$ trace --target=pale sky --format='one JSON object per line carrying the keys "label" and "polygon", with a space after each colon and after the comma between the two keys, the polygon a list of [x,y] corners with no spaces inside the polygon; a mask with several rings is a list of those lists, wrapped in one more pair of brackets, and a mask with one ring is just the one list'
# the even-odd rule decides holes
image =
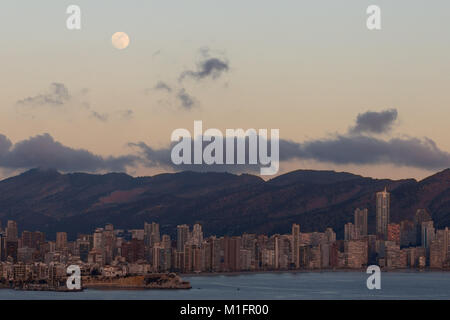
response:
{"label": "pale sky", "polygon": [[[395,157],[375,164],[326,161],[315,156],[308,159],[297,158],[282,165],[283,171],[298,169],[330,169],[383,178],[422,178],[450,165],[450,137],[448,124],[450,116],[450,36],[450,1],[388,0],[307,1],[225,0],[201,0],[55,1],[49,0],[31,1],[3,0],[0,11],[1,61],[0,93],[0,133],[11,141],[10,154],[16,143],[47,133],[56,141],[69,148],[86,150],[101,157],[130,155],[137,151],[127,144],[142,142],[154,149],[169,148],[171,131],[177,128],[193,129],[193,120],[202,120],[205,128],[279,128],[280,138],[301,144],[310,141],[320,141],[347,134],[359,114],[395,109],[398,115],[392,130],[375,137],[384,141],[392,139],[432,139],[439,151],[432,160],[419,158],[413,165]],[[217,58],[229,67],[215,77],[178,79],[184,71],[198,71],[198,63],[208,58]],[[366,27],[366,8],[373,3],[381,7],[382,31],[369,31]],[[71,3],[81,7],[81,30],[68,30],[66,9]],[[111,36],[117,31],[126,32],[130,38],[130,47],[119,51],[111,45]],[[21,165],[16,160],[0,161],[4,176],[25,170],[31,160]],[[134,175],[147,175],[171,170],[165,167],[127,167],[127,172]],[[47,102],[55,89],[51,83],[60,84],[69,97]],[[181,91],[194,100],[190,109],[182,106]],[[167,84],[171,91],[154,89],[158,82]],[[424,152],[408,149],[408,155]],[[45,152],[47,147],[38,147],[39,152]],[[50,156],[57,149],[47,149]],[[0,140],[0,159],[3,151]]]}

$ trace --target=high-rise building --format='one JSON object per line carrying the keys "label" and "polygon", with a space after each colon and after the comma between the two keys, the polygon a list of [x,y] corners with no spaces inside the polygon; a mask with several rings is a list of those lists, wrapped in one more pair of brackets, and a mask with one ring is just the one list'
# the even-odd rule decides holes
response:
{"label": "high-rise building", "polygon": [[390,193],[385,189],[381,192],[376,193],[376,232],[378,236],[382,239],[386,240],[388,233],[388,226],[390,219]]}
{"label": "high-rise building", "polygon": [[56,235],[56,250],[62,250],[67,247],[67,233],[65,232],[57,232]]}
{"label": "high-rise building", "polygon": [[416,234],[415,227],[413,222],[408,220],[403,220],[400,224],[400,243],[401,247],[408,247],[412,246],[416,244]]}
{"label": "high-rise building", "polygon": [[2,232],[0,232],[0,261],[4,261],[6,257],[5,253],[6,243],[6,238],[4,233]]}
{"label": "high-rise building", "polygon": [[154,222],[150,223],[152,224],[146,223],[144,223],[144,239],[146,246],[153,247],[153,246],[161,241],[160,237],[160,233],[159,224]]}
{"label": "high-rise building", "polygon": [[230,237],[225,237],[224,244],[224,261],[225,269],[228,271],[237,272],[235,271],[240,271],[240,259],[241,237],[236,237],[228,238]]}
{"label": "high-rise building", "polygon": [[446,262],[448,257],[448,252],[449,230],[447,226],[444,230],[436,230],[435,240],[431,242],[430,247],[430,268],[442,268]]}
{"label": "high-rise building", "polygon": [[107,224],[103,232],[103,244],[102,244],[104,252],[104,259],[107,264],[111,263],[113,259],[114,252],[116,248],[115,243],[116,245],[116,237],[114,233],[114,228],[112,224]]}
{"label": "high-rise building", "polygon": [[332,228],[327,228],[325,231],[325,236],[327,243],[332,243],[336,241],[336,234],[333,230]]}
{"label": "high-rise building", "polygon": [[367,264],[368,258],[368,245],[367,241],[363,240],[350,240],[344,242],[345,262],[346,266],[350,268],[361,268],[362,266]]}
{"label": "high-rise building", "polygon": [[387,240],[390,241],[392,241],[399,245],[400,243],[400,224],[389,224],[388,227],[388,236]]}
{"label": "high-rise building", "polygon": [[368,233],[368,209],[361,209],[357,208],[354,213],[354,223],[357,229],[358,229],[361,236],[366,236]]}
{"label": "high-rise building", "polygon": [[200,247],[203,241],[203,236],[202,227],[200,224],[196,224],[193,226],[192,239],[191,237],[192,244],[197,245],[195,246]]}
{"label": "high-rise building", "polygon": [[130,229],[132,230],[128,230],[131,234],[131,238],[134,239],[142,241],[144,241],[145,235],[144,229]]}
{"label": "high-rise building", "polygon": [[170,249],[172,246],[172,244],[170,236],[166,234],[164,234],[161,239],[161,246],[166,249]]}
{"label": "high-rise building", "polygon": [[99,250],[102,251],[103,247],[103,241],[104,243],[103,234],[104,229],[102,228],[97,228],[94,233],[93,238],[93,249]]}
{"label": "high-rise building", "polygon": [[178,225],[177,228],[177,251],[182,252],[185,250],[184,246],[188,241],[190,237],[190,233],[189,226],[185,224],[183,225]]}
{"label": "high-rise building", "polygon": [[7,240],[5,244],[5,257],[8,258],[8,257],[12,258],[15,263],[17,260],[18,242],[17,240]]}
{"label": "high-rise building", "polygon": [[418,209],[416,212],[414,219],[414,222],[416,234],[416,246],[423,246],[422,241],[422,223],[425,222],[430,221],[432,220],[431,216],[426,209]]}
{"label": "high-rise building", "polygon": [[22,232],[21,241],[21,247],[24,248],[33,248],[32,240],[32,232],[28,231],[24,231]]}
{"label": "high-rise building", "polygon": [[277,235],[275,238],[275,268],[280,269],[287,269],[291,260],[292,252],[291,243],[289,237],[286,235]]}
{"label": "high-rise building", "polygon": [[429,248],[431,243],[435,238],[435,229],[433,225],[433,221],[424,221],[426,222],[422,222],[422,230],[421,235],[422,233],[422,237],[421,244],[422,242],[422,247],[427,248]]}
{"label": "high-rise building", "polygon": [[6,231],[6,235],[7,241],[17,241],[18,239],[18,231],[17,224],[16,222],[12,220],[8,220],[7,225]]}
{"label": "high-rise building", "polygon": [[87,262],[88,261],[88,257],[90,250],[90,244],[89,240],[79,239],[77,239],[76,245],[77,243],[78,254],[83,262]]}
{"label": "high-rise building", "polygon": [[299,249],[300,239],[300,225],[298,224],[293,224],[292,227],[292,262],[295,266],[295,268],[300,268],[300,262],[298,253]]}
{"label": "high-rise building", "polygon": [[359,230],[354,224],[349,222],[350,223],[345,224],[344,229],[344,239],[347,240],[357,240],[360,238],[360,234]]}
{"label": "high-rise building", "polygon": [[143,261],[145,258],[145,249],[144,240],[141,240],[134,238],[130,241],[122,244],[122,257],[125,257],[126,261],[131,262],[129,263],[134,263],[140,260]]}

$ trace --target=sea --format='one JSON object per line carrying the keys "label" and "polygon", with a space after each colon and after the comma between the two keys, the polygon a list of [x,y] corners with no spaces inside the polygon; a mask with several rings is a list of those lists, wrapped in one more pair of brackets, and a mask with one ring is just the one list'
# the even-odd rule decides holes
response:
{"label": "sea", "polygon": [[307,300],[311,299],[328,300],[381,299],[396,300],[441,299],[450,300],[450,272],[423,271],[381,272],[381,289],[368,290],[366,283],[369,275],[364,272],[344,271],[328,272],[250,273],[229,275],[225,274],[182,276],[183,279],[190,281],[192,289],[186,290],[101,290],[87,289],[81,292],[53,292],[21,291],[6,289],[0,289],[0,299],[19,300],[47,299],[56,300],[60,299],[131,300],[229,300]]}

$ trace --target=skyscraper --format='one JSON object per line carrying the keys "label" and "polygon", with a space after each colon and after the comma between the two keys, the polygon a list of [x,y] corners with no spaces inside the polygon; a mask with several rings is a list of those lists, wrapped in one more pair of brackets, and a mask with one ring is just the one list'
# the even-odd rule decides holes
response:
{"label": "skyscraper", "polygon": [[416,246],[423,246],[422,239],[422,224],[423,222],[427,222],[432,220],[431,216],[426,209],[418,209],[416,212],[414,219],[415,230],[416,236]]}
{"label": "skyscraper", "polygon": [[185,224],[183,225],[178,225],[177,228],[177,251],[179,252],[183,252],[185,244],[188,242],[189,238],[189,232],[190,234],[189,226]]}
{"label": "skyscraper", "polygon": [[360,232],[358,228],[353,224],[350,222],[344,225],[344,239],[347,240],[358,240],[360,237]]}
{"label": "skyscraper", "polygon": [[67,233],[65,232],[57,232],[56,235],[56,248],[57,250],[61,250],[67,247]]}
{"label": "skyscraper", "polygon": [[202,227],[200,224],[196,224],[193,226],[192,239],[193,244],[199,247],[200,247],[203,241],[203,236]]}
{"label": "skyscraper", "polygon": [[154,222],[150,223],[152,224],[146,223],[144,223],[144,237],[145,245],[151,247],[152,247],[157,243],[161,242],[160,235],[159,224]]}
{"label": "skyscraper", "polygon": [[422,237],[421,244],[422,242],[422,247],[427,248],[429,248],[431,243],[435,238],[435,229],[433,225],[433,221],[432,220],[430,221],[426,221],[422,222],[422,231],[421,233]]}
{"label": "skyscraper", "polygon": [[103,248],[103,233],[104,229],[102,228],[97,228],[94,233],[93,238],[93,249],[102,250]]}
{"label": "skyscraper", "polygon": [[300,225],[296,224],[293,224],[292,227],[292,244],[293,242],[292,249],[292,261],[297,269],[298,268],[300,267],[300,262],[298,252],[299,248],[300,236]]}
{"label": "skyscraper", "polygon": [[361,236],[366,236],[368,233],[368,209],[359,209],[359,208],[355,210],[354,215],[354,223],[357,229],[358,229]]}
{"label": "skyscraper", "polygon": [[6,233],[6,237],[8,241],[17,241],[18,239],[18,231],[17,224],[16,222],[12,220],[8,220],[7,224]]}
{"label": "skyscraper", "polygon": [[401,233],[400,224],[388,224],[388,241],[393,241],[397,244],[400,245],[400,235]]}
{"label": "skyscraper", "polygon": [[390,193],[385,189],[381,192],[376,193],[376,232],[378,236],[385,240],[387,239],[388,231],[388,226],[390,219]]}

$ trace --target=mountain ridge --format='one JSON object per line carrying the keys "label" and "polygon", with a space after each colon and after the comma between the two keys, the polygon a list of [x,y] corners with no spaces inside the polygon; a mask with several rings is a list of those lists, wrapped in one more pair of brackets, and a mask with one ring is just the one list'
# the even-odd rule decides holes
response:
{"label": "mountain ridge", "polygon": [[375,221],[375,193],[387,187],[391,195],[391,221],[395,223],[405,219],[411,219],[418,208],[427,208],[431,213],[437,227],[450,226],[450,169],[444,170],[419,181],[412,179],[393,180],[389,179],[375,179],[346,172],[336,172],[328,170],[295,170],[266,181],[257,176],[246,174],[237,175],[229,173],[184,171],[175,173],[165,173],[147,177],[133,177],[124,173],[91,174],[87,173],[61,173],[53,169],[42,169],[36,168],[0,181],[0,220],[5,224],[8,219],[17,220],[20,230],[40,230],[46,232],[51,239],[57,231],[67,231],[71,239],[78,233],[90,233],[96,228],[112,222],[116,228],[142,228],[144,222],[158,221],[163,232],[175,235],[177,224],[203,223],[205,234],[236,235],[244,232],[273,233],[288,233],[292,223],[300,223],[302,232],[321,231],[331,226],[341,237],[345,223],[353,221],[353,213],[356,208],[369,208],[369,231],[373,230]]}

